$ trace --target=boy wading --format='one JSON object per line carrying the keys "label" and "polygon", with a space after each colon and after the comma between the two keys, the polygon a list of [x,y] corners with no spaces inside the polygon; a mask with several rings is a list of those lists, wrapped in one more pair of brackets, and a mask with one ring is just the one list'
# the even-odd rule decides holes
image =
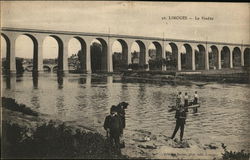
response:
{"label": "boy wading", "polygon": [[186,112],[183,106],[181,104],[178,109],[177,108],[175,116],[176,120],[176,125],[173,133],[171,137],[172,140],[174,138],[176,134],[180,127],[181,132],[180,130],[180,141],[184,140],[183,139],[184,129],[186,117]]}

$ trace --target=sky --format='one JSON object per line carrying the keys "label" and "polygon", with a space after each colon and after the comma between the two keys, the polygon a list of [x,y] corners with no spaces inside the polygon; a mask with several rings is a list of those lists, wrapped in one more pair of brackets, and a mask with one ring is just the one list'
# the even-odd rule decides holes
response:
{"label": "sky", "polygon": [[[33,1],[1,1],[1,27],[29,28],[32,29],[45,29],[61,31],[93,32],[96,33],[108,33],[117,34],[159,37],[195,40],[240,43],[250,43],[250,20],[250,3],[237,3],[181,2],[150,2],[94,1]],[[20,36],[17,41],[17,45],[18,55],[25,57],[30,57],[32,50],[30,46],[31,41],[26,36]],[[47,38],[44,42],[44,57],[56,56],[56,54],[51,54],[57,51],[57,46],[55,40],[51,38]],[[69,49],[70,54],[76,52],[80,46],[76,40],[72,40],[69,45],[71,49]],[[169,19],[169,16],[184,16],[188,18],[187,20],[177,20]],[[113,46],[113,51],[120,51],[120,44]],[[202,17],[210,17],[210,20],[203,20]],[[135,46],[135,51],[139,48]],[[4,48],[4,41],[2,46]]]}

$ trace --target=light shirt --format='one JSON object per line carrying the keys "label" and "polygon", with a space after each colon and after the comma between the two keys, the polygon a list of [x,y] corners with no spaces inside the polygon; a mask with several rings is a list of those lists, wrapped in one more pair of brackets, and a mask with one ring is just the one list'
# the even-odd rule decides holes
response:
{"label": "light shirt", "polygon": [[184,105],[184,99],[183,95],[178,95],[180,99],[180,104],[183,105]]}
{"label": "light shirt", "polygon": [[188,100],[188,95],[185,95],[184,98],[184,100]]}
{"label": "light shirt", "polygon": [[195,98],[198,98],[198,94],[196,92],[194,95]]}

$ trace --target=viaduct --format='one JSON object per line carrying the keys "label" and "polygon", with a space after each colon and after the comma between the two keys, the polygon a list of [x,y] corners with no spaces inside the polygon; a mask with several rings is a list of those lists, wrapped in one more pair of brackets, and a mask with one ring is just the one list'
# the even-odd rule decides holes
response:
{"label": "viaduct", "polygon": [[[154,44],[156,51],[156,56],[161,58],[166,59],[165,49],[167,45],[170,45],[174,57],[177,63],[175,67],[178,72],[184,70],[183,66],[185,65],[187,70],[207,70],[211,69],[210,62],[211,57],[210,54],[214,55],[215,68],[213,69],[232,68],[246,66],[250,64],[250,44],[225,43],[223,42],[199,41],[191,40],[173,39],[152,37],[134,36],[113,34],[93,33],[77,32],[61,31],[47,30],[12,28],[3,27],[0,31],[6,42],[6,58],[9,63],[8,68],[10,72],[16,72],[15,55],[15,47],[16,39],[21,35],[26,35],[33,41],[33,71],[43,71],[43,42],[46,37],[49,36],[55,39],[58,44],[58,71],[62,71],[66,72],[69,70],[68,61],[68,43],[73,38],[77,39],[80,43],[82,52],[84,56],[84,62],[81,62],[83,72],[91,73],[91,54],[90,49],[92,41],[95,39],[99,40],[102,46],[101,66],[101,70],[107,72],[113,72],[112,50],[112,46],[115,41],[121,42],[122,50],[122,59],[127,65],[131,63],[131,48],[133,43],[136,42],[140,49],[139,60],[139,64],[142,65],[148,64],[149,58],[150,58],[148,52],[150,44]],[[184,45],[186,52],[186,56],[185,60],[182,59],[183,53],[181,53],[181,49]],[[163,65],[160,70],[165,71],[167,66]],[[196,58],[196,54],[199,54],[199,59]],[[195,52],[195,48],[198,48],[198,52]]]}

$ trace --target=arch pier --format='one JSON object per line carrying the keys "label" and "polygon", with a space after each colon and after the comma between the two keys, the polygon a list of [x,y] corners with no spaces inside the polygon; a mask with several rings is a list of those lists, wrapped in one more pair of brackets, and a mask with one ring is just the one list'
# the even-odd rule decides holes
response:
{"label": "arch pier", "polygon": [[[149,70],[149,61],[160,60],[162,65],[153,69],[165,71],[166,70],[175,70],[180,71],[185,70],[189,71],[202,70],[219,70],[223,68],[234,68],[246,66],[250,66],[250,44],[242,44],[218,42],[202,41],[186,40],[151,37],[135,36],[112,34],[95,33],[75,32],[64,31],[44,30],[13,28],[0,28],[1,35],[6,43],[6,51],[7,70],[10,72],[16,72],[16,52],[15,54],[16,39],[21,35],[29,36],[33,43],[33,72],[42,72],[44,69],[53,70],[43,64],[43,45],[45,37],[51,37],[55,39],[58,45],[57,66],[57,70],[60,72],[68,72],[69,68],[68,59],[68,43],[73,38],[79,40],[81,47],[80,51],[81,56],[80,61],[82,72],[90,73],[98,71],[113,72],[113,60],[112,45],[118,41],[122,48],[120,60],[126,68],[132,63],[132,59],[131,55],[133,42],[139,46],[138,56],[138,63],[142,66],[144,70]],[[100,54],[98,56],[93,48],[93,41],[98,41],[101,46]],[[171,48],[171,52],[166,50],[167,46]],[[152,43],[154,47],[149,48]]]}

